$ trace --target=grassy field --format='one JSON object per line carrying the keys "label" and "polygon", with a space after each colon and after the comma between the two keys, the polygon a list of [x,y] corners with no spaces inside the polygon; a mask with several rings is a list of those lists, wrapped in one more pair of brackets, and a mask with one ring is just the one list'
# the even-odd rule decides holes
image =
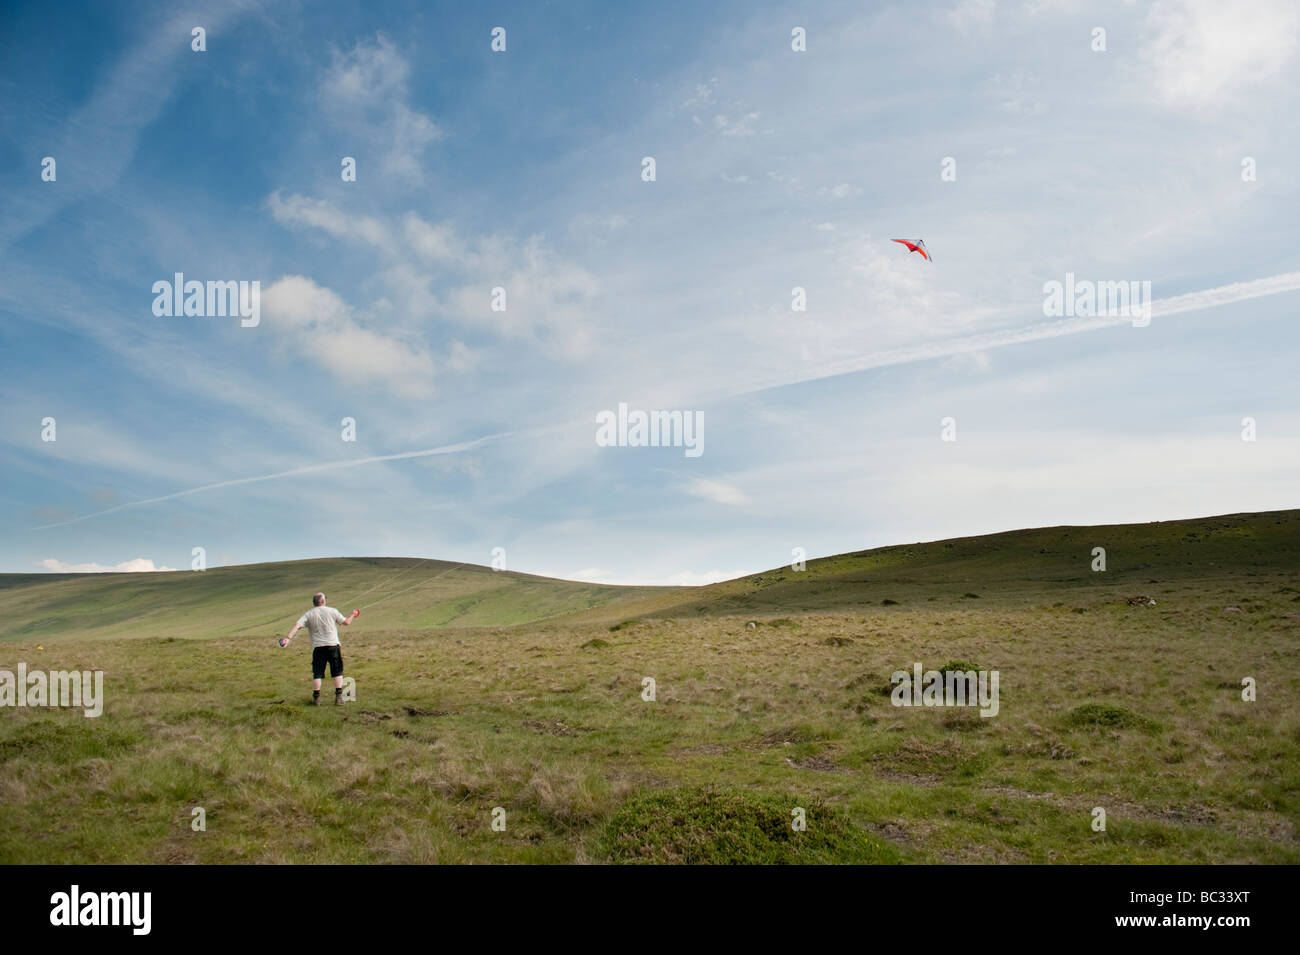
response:
{"label": "grassy field", "polygon": [[[104,670],[104,715],[38,708],[0,709],[0,862],[1300,862],[1296,825],[1300,796],[1300,510],[1129,526],[1041,529],[846,554],[704,588],[605,588],[432,562],[363,559],[299,562],[168,575],[14,576],[0,579],[7,614],[0,635],[0,668]],[[341,636],[356,703],[310,707],[306,640],[282,651],[274,643],[320,586],[344,609],[380,601]],[[1000,713],[986,720],[969,708],[896,708],[888,696],[891,672],[951,661],[1000,672]],[[1106,547],[1108,570],[1089,570],[1094,546]],[[1242,678],[1256,680],[1258,700],[1242,701]],[[206,832],[190,829],[193,808],[206,810]],[[1092,830],[1094,807],[1106,810],[1106,831]],[[791,829],[793,809],[805,810],[806,831]],[[642,699],[644,678],[656,680],[656,700]],[[504,810],[504,832],[491,827],[496,807]]]}

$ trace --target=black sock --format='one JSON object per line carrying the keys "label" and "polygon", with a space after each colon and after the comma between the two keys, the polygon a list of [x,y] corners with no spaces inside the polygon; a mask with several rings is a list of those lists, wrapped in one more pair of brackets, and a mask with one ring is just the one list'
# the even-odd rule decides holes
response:
{"label": "black sock", "polygon": [[342,691],[341,687],[334,689],[334,691],[336,696],[341,695]]}
{"label": "black sock", "polygon": [[320,694],[320,690],[314,690],[313,693],[313,698],[318,698]]}

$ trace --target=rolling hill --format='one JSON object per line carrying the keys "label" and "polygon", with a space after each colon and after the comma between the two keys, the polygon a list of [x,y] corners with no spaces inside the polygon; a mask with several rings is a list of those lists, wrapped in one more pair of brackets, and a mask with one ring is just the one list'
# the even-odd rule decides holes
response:
{"label": "rolling hill", "polygon": [[10,611],[0,630],[0,640],[51,640],[69,638],[167,637],[205,638],[288,629],[298,614],[310,607],[311,593],[323,589],[333,606],[364,609],[366,623],[389,629],[511,626],[579,612],[645,596],[655,588],[623,588],[571,582],[442,561],[399,558],[335,558],[224,567],[197,572],[115,574],[0,575],[0,594]]}
{"label": "rolling hill", "polygon": [[[829,611],[889,600],[905,603],[960,598],[967,592],[1011,602],[1038,600],[1044,590],[1147,589],[1153,584],[1294,572],[1300,569],[1300,509],[1142,524],[1039,528],[943,541],[892,546],[809,561],[802,573],[784,567],[705,587],[624,587],[571,582],[445,561],[398,558],[339,558],[271,563],[160,574],[0,574],[0,595],[6,606],[0,640],[20,641],[71,638],[168,637],[204,638],[284,631],[309,603],[311,593],[321,588],[339,608],[362,607],[365,629],[400,630],[515,626],[562,618],[595,623],[644,618]],[[1106,572],[1091,571],[1093,547],[1106,548]]]}

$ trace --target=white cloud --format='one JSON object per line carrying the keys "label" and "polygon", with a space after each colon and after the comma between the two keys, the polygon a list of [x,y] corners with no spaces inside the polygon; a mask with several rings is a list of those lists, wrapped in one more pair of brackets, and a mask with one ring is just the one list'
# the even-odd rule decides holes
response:
{"label": "white cloud", "polygon": [[366,141],[386,147],[379,171],[417,180],[422,177],[422,156],[428,145],[441,137],[442,131],[429,116],[412,109],[408,102],[409,63],[381,33],[372,45],[361,41],[347,54],[335,52],[333,62],[320,85],[320,96],[331,120],[366,137]]}
{"label": "white cloud", "polygon": [[614,576],[612,572],[599,568],[592,567],[576,570],[567,575],[565,579],[601,583]]}
{"label": "white cloud", "polygon": [[275,333],[282,347],[292,350],[296,356],[293,367],[307,371],[309,380],[312,369],[324,368],[342,380],[353,383],[379,382],[395,394],[408,397],[426,397],[432,393],[434,366],[433,358],[420,345],[370,330],[356,320],[353,309],[336,293],[303,276],[289,275],[277,281],[263,292],[262,304],[268,327]]}
{"label": "white cloud", "polygon": [[1141,61],[1149,66],[1156,97],[1168,105],[1198,107],[1225,105],[1251,88],[1277,80],[1294,82],[1294,74],[1286,72],[1300,37],[1300,10],[1292,0],[1182,0],[1176,3],[1163,0],[1151,8],[1146,25],[1153,34],[1142,52]]}
{"label": "white cloud", "polygon": [[406,216],[403,224],[404,232],[407,242],[419,258],[426,262],[437,263],[460,260],[464,254],[461,245],[452,228],[445,224],[431,224],[426,222],[417,215],[411,213]]}
{"label": "white cloud", "polygon": [[619,586],[670,586],[697,587],[732,579],[742,575],[739,573],[726,573],[716,569],[705,572],[679,571],[660,577],[620,576],[611,571],[598,568],[584,568],[561,576],[561,578],[574,581]]}
{"label": "white cloud", "polygon": [[[434,316],[490,332],[502,339],[532,341],[549,355],[575,360],[588,356],[593,343],[588,324],[597,290],[596,279],[582,267],[560,256],[540,234],[521,241],[506,235],[487,235],[471,241],[459,235],[449,223],[430,223],[408,212],[396,227],[374,217],[349,214],[327,201],[292,195],[284,199],[277,193],[268,198],[268,207],[278,223],[310,226],[342,240],[375,247],[390,265],[377,276],[389,294],[376,302],[376,309],[397,308],[407,319],[425,321]],[[286,309],[286,321],[304,323],[311,314],[323,314],[336,326],[350,320],[348,307],[330,290],[302,286],[311,279],[289,277],[300,280],[275,302]],[[418,351],[401,365],[408,371],[433,370]],[[506,290],[506,310],[493,312],[491,290],[499,285]],[[628,220],[616,214],[601,221],[612,230],[621,229]],[[451,288],[441,299],[430,289],[437,277],[439,287]],[[388,357],[390,350],[376,341],[370,347]],[[453,276],[433,274],[432,268],[447,269]],[[272,290],[264,292],[264,306]]]}
{"label": "white cloud", "polygon": [[[336,238],[351,242],[360,242],[385,250],[393,250],[394,244],[391,233],[379,220],[366,216],[349,215],[325,200],[317,200],[294,194],[283,200],[278,191],[267,198],[267,205],[275,221],[283,225],[306,225],[323,231]],[[423,236],[412,236],[408,229],[408,239],[419,242]]]}
{"label": "white cloud", "polygon": [[263,294],[263,306],[268,312],[274,328],[292,332],[336,326],[350,320],[351,308],[332,290],[319,286],[309,278],[291,275],[277,280]]}
{"label": "white cloud", "polygon": [[753,125],[760,117],[761,113],[754,111],[745,114],[737,119],[732,119],[722,114],[715,115],[713,121],[714,125],[723,135],[732,136],[752,136],[755,132]]}
{"label": "white cloud", "polygon": [[151,559],[137,558],[120,563],[114,566],[110,566],[93,563],[72,564],[52,558],[47,558],[37,563],[43,570],[55,573],[130,573],[173,572],[175,568],[164,566],[156,566]]}
{"label": "white cloud", "polygon": [[322,95],[341,104],[353,104],[360,107],[370,107],[396,96],[404,95],[410,67],[384,35],[378,34],[374,44],[358,43],[350,53],[344,54],[335,51],[333,64],[322,83]]}
{"label": "white cloud", "polygon": [[685,486],[686,493],[721,504],[731,506],[744,506],[750,502],[748,496],[741,490],[731,485],[722,482],[699,478],[695,478]]}
{"label": "white cloud", "polygon": [[[448,319],[488,331],[506,340],[522,339],[534,342],[548,354],[573,361],[589,355],[593,342],[588,322],[597,292],[596,279],[582,267],[559,257],[541,236],[535,236],[521,243],[498,236],[481,242],[473,264],[477,278],[473,283],[461,285],[450,293],[443,314]],[[491,290],[500,286],[506,290],[506,309],[493,312]]]}

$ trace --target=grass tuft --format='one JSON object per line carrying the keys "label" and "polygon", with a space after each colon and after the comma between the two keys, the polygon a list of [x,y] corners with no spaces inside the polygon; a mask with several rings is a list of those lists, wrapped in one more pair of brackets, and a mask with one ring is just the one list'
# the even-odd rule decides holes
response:
{"label": "grass tuft", "polygon": [[[902,861],[898,850],[859,827],[844,812],[831,809],[817,801],[788,796],[717,787],[664,790],[631,797],[612,815],[597,845],[600,856],[614,863],[671,863],[705,865],[806,864],[854,863],[859,864],[893,864]],[[796,807],[805,809],[806,830],[796,832],[792,824]]]}

